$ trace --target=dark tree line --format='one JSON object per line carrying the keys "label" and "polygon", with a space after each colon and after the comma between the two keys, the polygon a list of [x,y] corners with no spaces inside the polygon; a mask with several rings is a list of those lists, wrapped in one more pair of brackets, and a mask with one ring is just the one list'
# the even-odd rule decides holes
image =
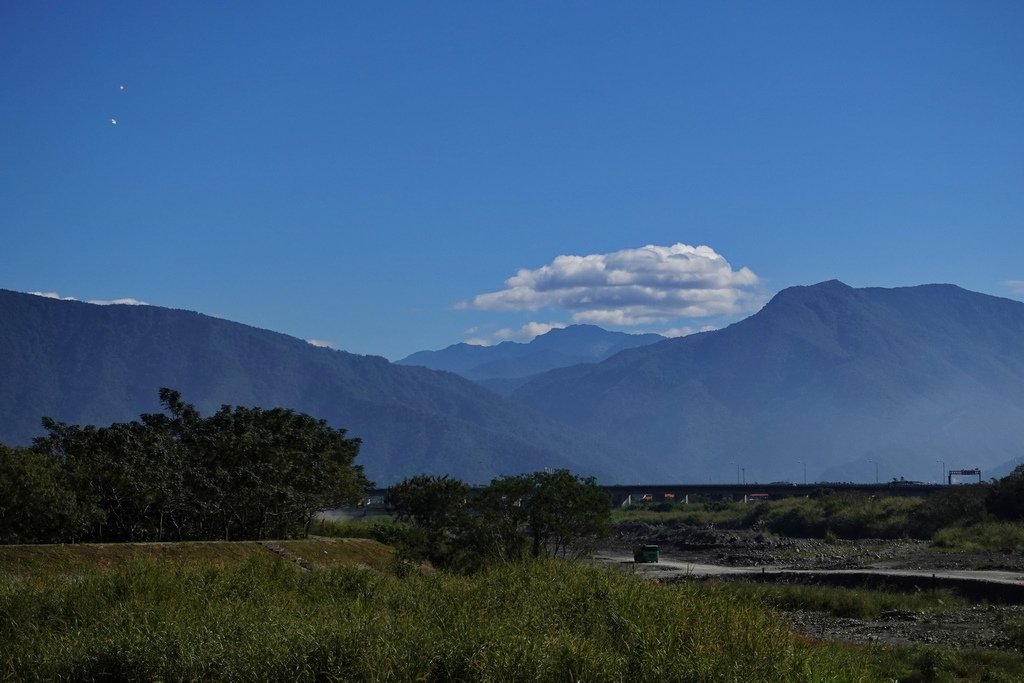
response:
{"label": "dark tree line", "polygon": [[579,478],[565,469],[495,479],[486,487],[474,488],[459,480],[443,476],[421,475],[407,479],[390,490],[390,501],[401,519],[410,526],[396,541],[404,554],[411,559],[431,561],[435,566],[467,572],[493,562],[516,562],[532,557],[578,555],[590,552],[594,541],[608,532],[611,510],[611,497],[591,478]]}
{"label": "dark tree line", "polygon": [[43,418],[48,435],[37,439],[29,450],[0,447],[0,543],[173,540],[234,540],[291,537],[306,534],[317,511],[357,502],[370,485],[356,459],[361,441],[345,437],[345,430],[331,428],[325,421],[289,410],[223,406],[214,414],[204,418],[173,389],[160,389],[160,399],[166,413],[142,414],[139,420],[102,427],[69,425]]}

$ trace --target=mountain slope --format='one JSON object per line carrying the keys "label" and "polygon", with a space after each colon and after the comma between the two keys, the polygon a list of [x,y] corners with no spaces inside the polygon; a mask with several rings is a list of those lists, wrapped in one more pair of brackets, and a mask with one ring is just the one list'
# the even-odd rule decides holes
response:
{"label": "mountain slope", "polygon": [[512,394],[515,399],[600,437],[627,445],[648,461],[660,461],[677,479],[735,481],[737,467],[745,468],[747,481],[797,480],[804,461],[811,478],[866,480],[873,478],[876,460],[880,478],[938,479],[942,460],[948,468],[996,466],[1024,451],[1024,303],[970,292],[948,284],[892,289],[853,289],[835,280],[817,285],[785,289],[758,313],[723,330],[699,334],[624,352],[600,364],[552,371],[532,380]]}
{"label": "mountain slope", "polygon": [[[553,329],[527,343],[505,342],[489,347],[459,343],[438,351],[420,351],[396,362],[403,365],[416,365],[434,369],[451,371],[473,380],[515,379],[523,378],[549,370],[584,363],[599,362],[623,350],[663,341],[665,337],[655,334],[636,335],[605,330],[594,325],[574,325],[560,329]],[[502,386],[501,382],[494,384],[496,388]]]}
{"label": "mountain slope", "polygon": [[194,313],[151,306],[97,306],[0,290],[0,443],[25,444],[41,433],[40,418],[45,415],[70,423],[103,425],[159,410],[157,391],[160,386],[176,388],[205,414],[225,404],[291,408],[323,418],[365,440],[360,459],[370,477],[383,482],[418,472],[446,473],[480,482],[496,475],[563,466],[607,480],[618,479],[627,470],[609,449],[453,374],[391,364],[384,359],[319,348],[292,337]]}

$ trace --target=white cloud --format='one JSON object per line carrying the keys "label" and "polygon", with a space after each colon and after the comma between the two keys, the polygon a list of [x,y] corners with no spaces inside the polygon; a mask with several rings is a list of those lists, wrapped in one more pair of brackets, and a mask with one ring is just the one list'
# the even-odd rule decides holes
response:
{"label": "white cloud", "polygon": [[[133,298],[119,298],[112,300],[87,300],[86,303],[97,305],[149,305],[147,302]],[[65,301],[80,301],[77,298],[68,296],[62,297],[56,292],[41,292],[33,291],[27,293],[43,297]]]}
{"label": "white cloud", "polygon": [[1024,296],[1024,280],[1006,280],[1003,284],[1013,293],[1020,296]]}
{"label": "white cloud", "polygon": [[702,326],[692,326],[674,327],[659,333],[663,336],[671,338],[686,336],[701,332],[713,331],[719,329],[717,325],[704,325]]}
{"label": "white cloud", "polygon": [[47,298],[68,301],[77,301],[77,299],[73,297],[62,297],[56,292],[43,292],[33,291],[28,293],[30,294]]}
{"label": "white cloud", "polygon": [[88,303],[99,305],[149,305],[147,302],[132,298],[118,298],[120,299],[108,300],[89,300]]}
{"label": "white cloud", "polygon": [[[502,328],[484,336],[478,336],[467,339],[465,343],[472,345],[488,346],[505,341],[527,342],[554,329],[561,329],[567,327],[566,323],[556,322],[543,323],[539,322],[529,322],[518,328]],[[476,333],[477,328],[471,328],[473,332],[466,330],[468,334]]]}
{"label": "white cloud", "polygon": [[522,269],[506,280],[504,289],[478,295],[457,305],[461,308],[502,311],[538,310],[544,308],[564,309],[570,311],[573,322],[617,326],[646,324],[678,317],[702,317],[739,314],[762,304],[762,297],[755,290],[760,280],[749,268],[733,270],[726,259],[707,246],[694,246],[678,243],[671,246],[652,245],[605,254],[559,256],[550,264],[534,270]]}
{"label": "white cloud", "polygon": [[322,348],[337,349],[335,342],[325,340],[313,339],[307,339],[306,342],[316,347]]}

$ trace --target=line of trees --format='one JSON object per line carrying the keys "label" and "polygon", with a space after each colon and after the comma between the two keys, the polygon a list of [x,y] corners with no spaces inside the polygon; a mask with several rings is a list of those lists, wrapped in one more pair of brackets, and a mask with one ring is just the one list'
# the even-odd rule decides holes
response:
{"label": "line of trees", "polygon": [[487,487],[477,488],[447,476],[421,475],[407,479],[390,489],[390,505],[408,526],[400,536],[393,540],[408,559],[429,561],[436,566],[460,572],[472,572],[487,564],[523,561],[529,557],[580,555],[591,551],[596,540],[608,533],[611,513],[611,496],[591,478],[581,478],[564,469],[494,479]]}
{"label": "line of trees", "polygon": [[166,413],[144,414],[136,421],[103,427],[69,425],[43,418],[47,435],[35,440],[31,449],[12,449],[0,446],[0,543],[18,543],[185,540],[234,540],[293,537],[306,534],[317,511],[359,502],[370,485],[356,459],[361,441],[345,437],[345,430],[331,428],[325,421],[289,410],[222,406],[216,413],[205,418],[175,390],[163,388],[158,392]]}

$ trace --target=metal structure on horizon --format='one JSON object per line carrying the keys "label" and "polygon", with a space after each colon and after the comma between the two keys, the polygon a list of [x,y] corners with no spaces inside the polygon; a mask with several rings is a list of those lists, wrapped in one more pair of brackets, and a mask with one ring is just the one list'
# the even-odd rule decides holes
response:
{"label": "metal structure on horizon", "polygon": [[953,476],[978,476],[978,484],[982,483],[981,468],[975,468],[973,469],[968,469],[948,470],[947,477],[948,475],[948,485],[953,485]]}

